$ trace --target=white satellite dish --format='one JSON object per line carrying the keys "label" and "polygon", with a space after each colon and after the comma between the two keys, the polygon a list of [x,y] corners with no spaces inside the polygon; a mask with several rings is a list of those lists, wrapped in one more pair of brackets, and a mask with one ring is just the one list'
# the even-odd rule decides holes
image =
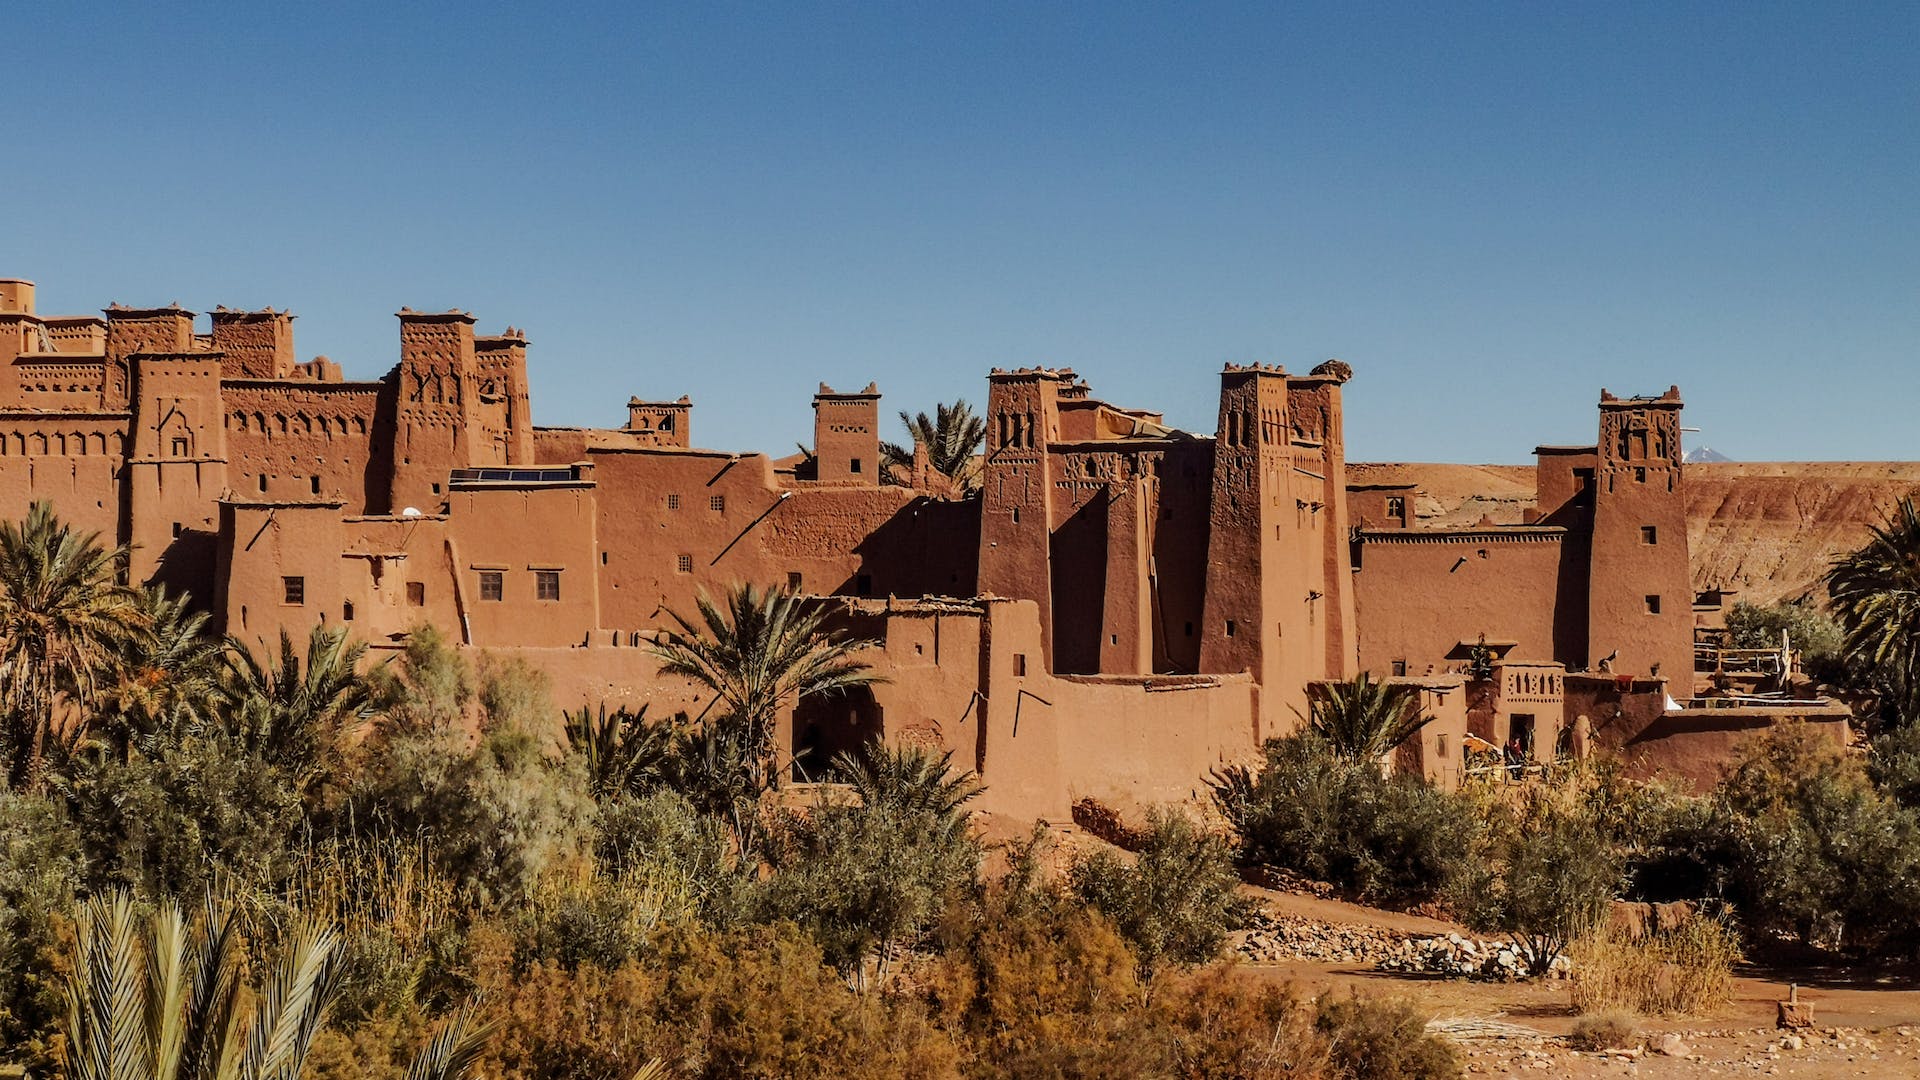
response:
{"label": "white satellite dish", "polygon": [[406,517],[419,517],[423,516],[423,512],[417,508],[409,506],[403,509],[401,516]]}

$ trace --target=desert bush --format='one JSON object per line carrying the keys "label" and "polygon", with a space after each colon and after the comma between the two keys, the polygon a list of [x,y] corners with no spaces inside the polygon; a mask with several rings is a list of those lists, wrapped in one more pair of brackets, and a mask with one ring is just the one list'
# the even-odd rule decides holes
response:
{"label": "desert bush", "polygon": [[1577,1049],[1592,1051],[1629,1048],[1638,1036],[1637,1018],[1631,1013],[1616,1008],[1601,1013],[1578,1017],[1571,1031],[1569,1041]]}
{"label": "desert bush", "polygon": [[416,734],[459,729],[471,717],[476,706],[476,683],[472,666],[432,623],[421,623],[408,632],[406,644],[399,657],[375,670],[372,675],[376,699],[384,716],[383,730]]}
{"label": "desert bush", "polygon": [[1199,1080],[1273,1080],[1327,1075],[1331,1068],[1328,1041],[1314,1026],[1314,1009],[1289,988],[1258,980],[1226,963],[1207,966],[1158,988],[1153,995],[1150,1021],[1142,1024],[1142,1034],[1164,1042],[1166,1075]]}
{"label": "desert bush", "polygon": [[630,1077],[650,1059],[659,1056],[680,1077],[928,1077],[953,1075],[957,1055],[949,1042],[909,1005],[894,1006],[887,997],[855,995],[824,961],[810,938],[789,926],[748,928],[717,934],[689,926],[666,936],[654,961],[606,969],[586,963],[570,971],[550,961],[522,969],[512,962],[509,949],[495,947],[481,962],[481,980],[500,1024],[481,1063],[481,1075],[511,1080],[580,1080]]}
{"label": "desert bush", "polygon": [[950,1026],[956,1042],[971,1053],[966,1075],[985,1078],[1068,1077],[1150,1075],[1164,1066],[1164,1046],[1146,1036],[1142,1023],[1146,991],[1130,948],[1109,921],[1056,895],[995,884],[944,928],[948,935],[957,934],[932,970],[918,974],[934,1016]]}
{"label": "desert bush", "polygon": [[1316,737],[1304,735],[1268,741],[1259,773],[1236,767],[1215,775],[1214,800],[1239,835],[1242,862],[1282,867],[1369,899],[1399,902],[1424,901],[1444,891],[1458,871],[1472,864],[1482,841],[1482,826],[1473,805],[1463,797],[1434,789],[1412,776],[1383,776],[1377,763],[1341,759]]}
{"label": "desert bush", "polygon": [[685,797],[671,790],[657,790],[643,796],[603,798],[595,813],[594,859],[603,873],[616,876],[640,873],[660,875],[685,887],[699,919],[711,928],[725,928],[745,919],[757,868],[734,858],[726,825],[714,817],[699,813]]}
{"label": "desert bush", "polygon": [[[419,1006],[441,1010],[455,1005],[468,991],[460,976],[464,911],[458,903],[454,883],[441,874],[424,838],[376,836],[320,840],[303,850],[299,870],[288,892],[303,913],[340,930],[338,998],[331,1011],[343,1023],[357,1025],[379,1018],[390,1023],[416,1014]],[[407,1038],[408,1055],[419,1038]]]}
{"label": "desert bush", "polygon": [[35,1064],[47,1049],[46,1040],[62,1007],[58,990],[47,962],[57,942],[63,914],[71,908],[81,874],[82,840],[58,804],[36,795],[0,789],[0,1047],[22,1064]]}
{"label": "desert bush", "polygon": [[1639,1015],[1680,1016],[1704,1014],[1726,1003],[1732,992],[1732,969],[1741,959],[1738,934],[1725,920],[1700,914],[1679,926],[1635,941],[1619,930],[1604,927],[1572,946],[1571,994],[1575,1009],[1584,1014],[1624,1010]]}
{"label": "desert bush", "polygon": [[1545,974],[1550,964],[1571,942],[1597,927],[1623,882],[1623,860],[1592,815],[1579,808],[1561,805],[1549,795],[1541,794],[1510,814],[1497,830],[1491,857],[1483,866],[1456,879],[1454,906],[1475,930],[1508,934],[1520,948],[1534,975]]}
{"label": "desert bush", "polygon": [[1450,1044],[1426,1032],[1426,1017],[1405,1001],[1349,995],[1343,996],[1329,993],[1316,1000],[1314,1027],[1328,1042],[1329,1074],[1342,1080],[1436,1080],[1460,1076],[1459,1054]]}
{"label": "desert bush", "polygon": [[1076,858],[1069,872],[1070,889],[1084,902],[1105,914],[1133,947],[1145,976],[1150,977],[1164,959],[1192,965],[1213,959],[1240,915],[1236,892],[1239,881],[1233,867],[1231,848],[1222,840],[1199,829],[1183,813],[1152,810],[1144,842],[1131,864],[1109,851],[1101,850]]}

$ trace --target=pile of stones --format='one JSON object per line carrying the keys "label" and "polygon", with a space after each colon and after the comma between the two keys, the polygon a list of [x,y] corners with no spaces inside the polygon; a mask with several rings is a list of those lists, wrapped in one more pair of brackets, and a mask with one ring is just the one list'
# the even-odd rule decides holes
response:
{"label": "pile of stones", "polygon": [[1330,923],[1260,912],[1253,917],[1249,926],[1238,938],[1236,949],[1248,961],[1269,963],[1293,960],[1374,965],[1395,954],[1404,944],[1406,934],[1378,927]]}
{"label": "pile of stones", "polygon": [[[1481,940],[1451,933],[1444,936],[1408,938],[1391,953],[1378,961],[1377,967],[1384,971],[1489,980],[1516,980],[1528,975],[1527,958],[1519,947],[1510,942]],[[1551,961],[1548,978],[1565,978],[1572,968],[1567,956],[1559,955]]]}

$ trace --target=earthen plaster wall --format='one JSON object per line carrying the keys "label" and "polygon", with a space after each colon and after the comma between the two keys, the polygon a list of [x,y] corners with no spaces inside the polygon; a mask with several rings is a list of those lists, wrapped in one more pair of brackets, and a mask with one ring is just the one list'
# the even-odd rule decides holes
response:
{"label": "earthen plaster wall", "polygon": [[[240,497],[295,499],[319,496],[342,498],[354,514],[369,511],[369,493],[385,488],[387,461],[377,434],[383,383],[303,383],[228,381],[222,385],[229,486]],[[371,501],[385,503],[384,495]]]}
{"label": "earthen plaster wall", "polygon": [[1554,661],[1554,628],[1564,533],[1551,527],[1470,531],[1398,530],[1364,534],[1359,550],[1356,584],[1360,668],[1381,677],[1395,674],[1395,662],[1404,661],[1404,674],[1421,675],[1457,668],[1465,657],[1450,658],[1461,642],[1516,642],[1509,655],[1516,660]]}

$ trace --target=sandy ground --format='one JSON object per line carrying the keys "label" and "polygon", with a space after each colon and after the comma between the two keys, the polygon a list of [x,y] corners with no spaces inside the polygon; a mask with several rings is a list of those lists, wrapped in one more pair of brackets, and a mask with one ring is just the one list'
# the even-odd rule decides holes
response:
{"label": "sandy ground", "polygon": [[[1349,965],[1300,963],[1247,965],[1247,971],[1313,992],[1329,989],[1404,998],[1434,1016],[1440,1027],[1462,1029],[1454,1038],[1464,1048],[1469,1076],[1668,1077],[1751,1076],[1846,1077],[1920,1077],[1920,989],[1913,985],[1826,981],[1802,984],[1801,1000],[1813,1002],[1817,1027],[1800,1034],[1797,1048],[1775,1026],[1776,1002],[1786,995],[1786,985],[1766,972],[1750,971],[1738,977],[1733,1001],[1715,1016],[1643,1021],[1640,1044],[1676,1033],[1683,1047],[1679,1057],[1642,1050],[1634,1054],[1576,1052],[1564,1040],[1575,1024],[1567,990],[1562,983],[1487,983],[1389,974]],[[1378,911],[1379,919],[1339,919],[1380,924],[1408,917]],[[1499,1037],[1469,1037],[1477,1026]],[[1315,905],[1355,906],[1295,897]]]}

